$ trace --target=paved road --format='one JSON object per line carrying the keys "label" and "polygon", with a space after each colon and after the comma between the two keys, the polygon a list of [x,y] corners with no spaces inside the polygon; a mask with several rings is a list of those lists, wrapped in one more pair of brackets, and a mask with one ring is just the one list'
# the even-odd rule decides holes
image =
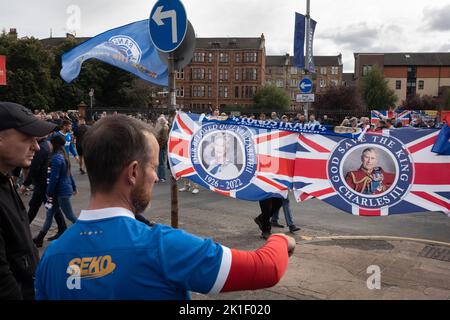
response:
{"label": "paved road", "polygon": [[[450,218],[441,213],[422,213],[382,217],[358,217],[345,213],[317,200],[309,200],[301,204],[291,201],[295,222],[303,229],[294,236],[298,243],[296,252],[290,260],[288,271],[280,283],[273,288],[251,292],[230,293],[213,297],[195,294],[192,299],[408,299],[450,299]],[[179,193],[179,227],[204,237],[210,237],[229,247],[250,250],[257,248],[264,243],[259,237],[259,231],[252,219],[259,214],[259,204],[229,198],[201,189],[200,194]],[[151,207],[143,214],[149,219],[159,223],[170,224],[170,186],[168,182],[155,184]],[[88,180],[86,175],[82,176],[73,169],[80,193],[73,198],[73,206],[77,215],[87,205],[89,198]],[[382,274],[380,290],[368,290],[366,283],[368,277],[367,268],[372,265],[380,266]],[[403,239],[370,238],[370,236],[386,236],[423,239],[448,243],[448,245],[430,245],[430,243]],[[36,235],[43,220],[44,214],[42,208],[38,217],[32,224],[32,232]],[[346,239],[326,240],[335,236],[345,236]],[[368,239],[351,239],[355,236],[364,236]],[[287,232],[287,228],[274,230]],[[284,223],[283,214],[279,222]]]}

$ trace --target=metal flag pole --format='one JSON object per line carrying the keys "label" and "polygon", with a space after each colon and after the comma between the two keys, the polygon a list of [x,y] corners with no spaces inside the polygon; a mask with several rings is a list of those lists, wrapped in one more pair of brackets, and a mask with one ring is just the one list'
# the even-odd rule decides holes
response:
{"label": "metal flag pole", "polygon": [[[176,91],[175,72],[174,68],[175,60],[175,56],[173,52],[170,52],[168,59],[168,65],[169,87],[169,112],[170,118],[174,121],[176,114]],[[176,180],[171,173],[171,226],[178,229],[178,188]]]}
{"label": "metal flag pole", "polygon": [[[306,44],[306,53],[304,56],[304,66],[305,76],[308,77],[308,73],[309,73],[307,66],[308,64],[309,66],[309,60],[307,65],[307,59],[309,59],[310,51],[311,50],[309,41],[307,39]],[[307,0],[306,19],[306,38],[309,39],[310,27],[310,0]],[[305,119],[305,121],[308,121],[308,113],[311,106],[309,101],[308,103],[307,101],[306,108],[304,111]]]}

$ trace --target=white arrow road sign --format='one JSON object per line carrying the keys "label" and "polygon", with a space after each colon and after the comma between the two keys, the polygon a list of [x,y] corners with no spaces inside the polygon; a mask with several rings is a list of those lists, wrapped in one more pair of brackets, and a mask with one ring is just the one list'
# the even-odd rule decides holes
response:
{"label": "white arrow road sign", "polygon": [[172,28],[172,43],[176,43],[178,42],[177,31],[177,21],[176,16],[177,18],[176,12],[175,10],[161,11],[163,10],[163,6],[159,6],[156,10],[152,18],[158,26],[161,26],[165,23],[161,20],[164,19],[171,18]]}

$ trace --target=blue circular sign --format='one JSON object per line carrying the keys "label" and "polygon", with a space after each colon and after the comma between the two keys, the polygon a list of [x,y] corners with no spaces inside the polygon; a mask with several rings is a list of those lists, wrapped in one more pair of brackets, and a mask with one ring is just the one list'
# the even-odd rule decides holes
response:
{"label": "blue circular sign", "polygon": [[198,175],[207,185],[223,191],[238,191],[248,186],[254,177],[257,167],[256,151],[253,139],[252,132],[246,127],[229,124],[220,124],[215,123],[204,125],[196,132],[191,141],[190,148],[191,161]]}
{"label": "blue circular sign", "polygon": [[309,79],[309,78],[305,78],[301,80],[299,84],[299,88],[302,94],[303,93],[308,93],[312,92],[313,84],[312,80]]}
{"label": "blue circular sign", "polygon": [[149,27],[151,39],[157,49],[163,52],[170,52],[176,50],[184,40],[188,25],[186,12],[182,3],[177,0],[158,0],[151,11],[149,19]]}

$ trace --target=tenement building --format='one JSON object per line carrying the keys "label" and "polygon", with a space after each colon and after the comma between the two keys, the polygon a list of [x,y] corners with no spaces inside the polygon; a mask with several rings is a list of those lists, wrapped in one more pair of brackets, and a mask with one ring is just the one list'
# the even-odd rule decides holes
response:
{"label": "tenement building", "polygon": [[[290,97],[291,101],[291,110],[301,110],[304,104],[296,101],[296,96],[301,93],[298,86],[300,81],[306,76],[304,70],[294,66],[294,57],[288,54],[277,56],[266,56],[266,84],[274,85],[285,90]],[[335,56],[314,56],[315,74],[309,75],[313,81],[313,93],[318,94],[322,93],[328,88],[332,86],[338,86],[343,84],[342,76],[343,72],[342,55]]]}
{"label": "tenement building", "polygon": [[265,83],[265,70],[266,62],[264,34],[258,38],[197,38],[194,55],[190,64],[176,73],[177,104],[184,109],[188,109],[195,112],[212,110],[217,107],[222,107],[228,105],[253,105],[253,98],[256,93]]}

